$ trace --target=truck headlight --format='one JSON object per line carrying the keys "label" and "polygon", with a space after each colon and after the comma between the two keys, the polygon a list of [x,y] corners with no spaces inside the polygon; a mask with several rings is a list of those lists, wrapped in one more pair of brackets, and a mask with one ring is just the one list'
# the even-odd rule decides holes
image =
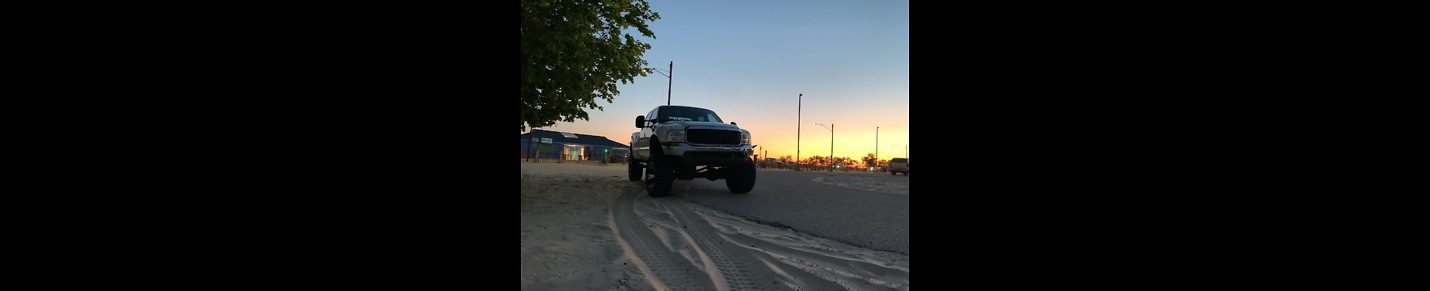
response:
{"label": "truck headlight", "polygon": [[669,130],[666,137],[665,142],[680,143],[685,142],[685,130]]}
{"label": "truck headlight", "polygon": [[749,133],[745,131],[741,131],[741,143],[742,145],[746,145],[750,144],[751,137],[750,133]]}

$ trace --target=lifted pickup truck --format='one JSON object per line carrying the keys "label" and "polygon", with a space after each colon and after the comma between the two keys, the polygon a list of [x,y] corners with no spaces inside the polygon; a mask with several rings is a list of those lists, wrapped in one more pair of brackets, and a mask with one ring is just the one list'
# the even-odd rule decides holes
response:
{"label": "lifted pickup truck", "polygon": [[726,125],[715,112],[703,108],[665,105],[657,107],[646,115],[636,117],[635,126],[641,130],[633,133],[630,143],[629,179],[633,181],[645,179],[650,197],[670,196],[673,179],[690,180],[696,178],[705,178],[711,180],[725,179],[727,187],[733,193],[747,193],[752,190],[756,179],[755,166],[751,157],[754,148],[750,143],[750,132],[739,128],[733,121]]}

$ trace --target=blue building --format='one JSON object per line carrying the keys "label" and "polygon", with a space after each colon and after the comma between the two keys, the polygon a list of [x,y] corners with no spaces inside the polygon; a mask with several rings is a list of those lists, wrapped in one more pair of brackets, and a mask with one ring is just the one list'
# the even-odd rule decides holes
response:
{"label": "blue building", "polygon": [[623,159],[628,153],[628,144],[616,142],[602,136],[598,136],[532,129],[529,133],[520,134],[521,155],[523,159],[535,156],[541,159],[578,160],[599,160],[603,158],[618,157]]}

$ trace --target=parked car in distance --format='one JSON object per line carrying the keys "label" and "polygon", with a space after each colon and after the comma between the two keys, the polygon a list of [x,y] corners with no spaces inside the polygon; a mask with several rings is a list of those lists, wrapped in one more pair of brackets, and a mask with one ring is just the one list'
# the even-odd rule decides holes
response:
{"label": "parked car in distance", "polygon": [[895,175],[902,172],[905,176],[909,175],[909,158],[892,158],[889,163],[889,167],[888,171],[893,175]]}
{"label": "parked car in distance", "polygon": [[610,150],[607,156],[608,162],[617,163],[624,163],[629,156],[629,148],[614,148]]}

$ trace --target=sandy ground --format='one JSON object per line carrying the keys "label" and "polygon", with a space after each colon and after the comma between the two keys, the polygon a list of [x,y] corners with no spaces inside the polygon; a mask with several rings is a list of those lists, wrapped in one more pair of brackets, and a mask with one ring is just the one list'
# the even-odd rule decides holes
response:
{"label": "sandy ground", "polygon": [[[628,181],[624,164],[596,165],[521,162],[521,290],[909,290],[909,257],[903,254],[868,250],[784,229],[758,224],[673,197],[650,198],[639,182]],[[854,188],[907,193],[907,189],[882,189],[879,183],[852,178],[848,180],[826,180],[821,182]]]}

